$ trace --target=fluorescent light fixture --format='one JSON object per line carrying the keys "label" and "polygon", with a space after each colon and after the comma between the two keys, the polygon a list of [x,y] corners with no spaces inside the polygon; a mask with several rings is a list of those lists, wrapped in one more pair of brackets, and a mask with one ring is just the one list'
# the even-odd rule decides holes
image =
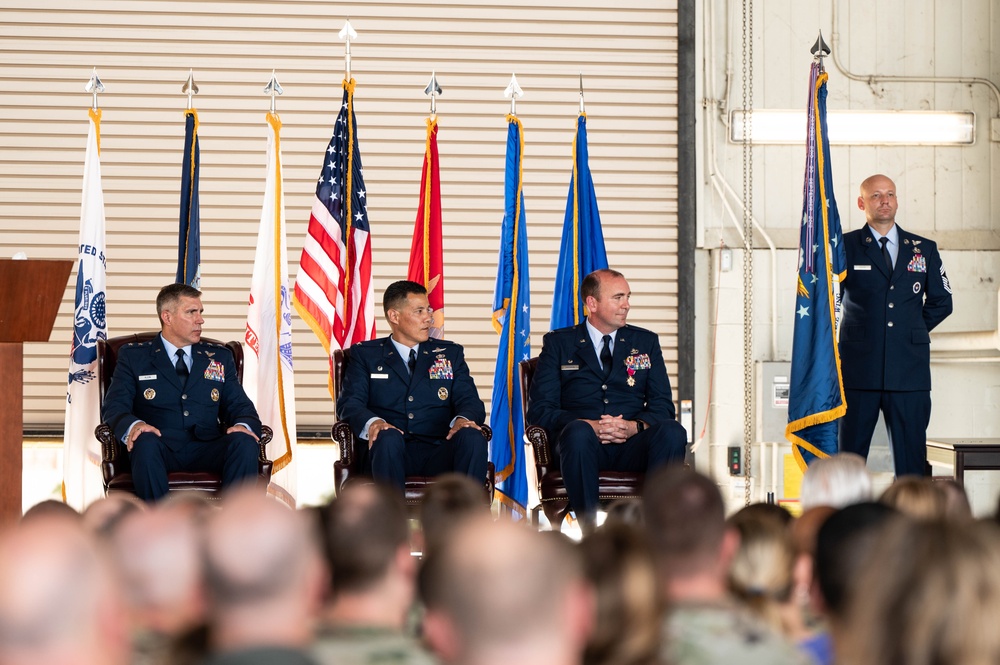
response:
{"label": "fluorescent light fixture", "polygon": [[[827,120],[830,145],[972,145],[975,140],[975,114],[970,111],[877,111],[844,110],[828,112]],[[756,144],[805,144],[807,115],[805,111],[760,109],[752,111],[751,128],[751,143]],[[733,110],[730,114],[730,141],[739,143],[744,140],[744,115],[742,110]]]}

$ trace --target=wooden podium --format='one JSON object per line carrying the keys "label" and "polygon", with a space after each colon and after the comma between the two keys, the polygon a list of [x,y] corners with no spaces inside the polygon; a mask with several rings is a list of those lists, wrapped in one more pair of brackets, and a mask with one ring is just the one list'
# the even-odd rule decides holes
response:
{"label": "wooden podium", "polygon": [[23,342],[48,342],[74,261],[68,260],[22,260],[0,259],[0,526],[14,523],[20,518],[22,505],[23,386]]}

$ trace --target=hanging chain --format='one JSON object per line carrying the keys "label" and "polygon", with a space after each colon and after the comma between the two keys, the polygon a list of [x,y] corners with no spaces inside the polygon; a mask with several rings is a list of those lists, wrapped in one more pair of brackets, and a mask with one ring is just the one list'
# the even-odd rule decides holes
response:
{"label": "hanging chain", "polygon": [[744,127],[742,144],[743,154],[743,209],[744,255],[743,271],[744,285],[744,313],[743,328],[744,350],[744,465],[745,505],[751,505],[751,498],[753,423],[752,397],[754,393],[752,324],[753,320],[753,236],[752,213],[753,176],[752,143],[753,71],[753,0],[743,0],[742,10],[742,106]]}

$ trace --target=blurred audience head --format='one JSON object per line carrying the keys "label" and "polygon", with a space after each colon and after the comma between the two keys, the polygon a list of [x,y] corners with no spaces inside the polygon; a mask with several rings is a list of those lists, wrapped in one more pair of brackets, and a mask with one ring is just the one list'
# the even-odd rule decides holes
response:
{"label": "blurred audience head", "polygon": [[862,571],[869,566],[872,556],[872,551],[880,533],[894,521],[904,519],[896,510],[884,504],[872,502],[865,502],[851,505],[841,509],[827,518],[818,531],[814,571],[825,612],[835,627],[846,619],[849,597]]}
{"label": "blurred audience head", "polygon": [[58,501],[53,499],[48,499],[35,504],[26,511],[21,518],[21,523],[28,522],[43,517],[50,517],[54,516],[68,519],[72,521],[80,522],[82,518],[80,513],[74,508],[62,501]]}
{"label": "blurred audience head", "polygon": [[264,646],[301,647],[310,641],[312,623],[318,614],[327,583],[327,578],[313,524],[307,517],[264,495],[253,487],[233,491],[223,500],[222,509],[209,516],[205,526],[205,577],[209,604],[211,644],[214,651],[221,652]]}
{"label": "blurred audience head", "polygon": [[822,608],[817,606],[813,598],[814,586],[814,563],[816,555],[818,532],[827,519],[838,510],[828,506],[818,506],[805,511],[789,527],[796,556],[793,577],[795,602],[805,611],[822,613]]}
{"label": "blurred audience head", "polygon": [[0,661],[6,665],[37,664],[56,665],[123,665],[131,661],[130,643],[124,607],[115,578],[102,551],[78,522],[59,515],[38,515],[0,534]]}
{"label": "blurred audience head", "polygon": [[118,493],[105,497],[100,498],[87,505],[82,514],[84,527],[102,539],[106,539],[112,536],[115,530],[128,515],[146,510],[146,505],[139,499],[130,495]]}
{"label": "blurred audience head", "polygon": [[914,519],[931,520],[937,520],[944,519],[947,511],[947,498],[943,490],[933,481],[929,478],[913,476],[903,476],[895,480],[882,494],[879,501]]}
{"label": "blurred audience head", "polygon": [[[402,499],[394,488],[370,484],[355,484],[347,487],[326,509],[323,527],[325,552],[331,580],[331,600],[328,604],[328,620],[340,623],[361,623],[398,629],[402,627],[415,594],[416,562],[410,554],[408,518]],[[362,608],[357,605],[360,598],[370,599]],[[377,601],[377,608],[372,606],[372,600]]]}
{"label": "blurred audience head", "polygon": [[584,665],[647,665],[656,662],[660,648],[663,606],[656,582],[656,571],[644,532],[638,526],[611,520],[585,538],[580,545],[586,574],[596,592],[596,614],[593,631],[588,641],[583,661]]}
{"label": "blurred audience head", "polygon": [[614,500],[607,508],[604,525],[615,524],[629,524],[640,528],[644,526],[644,518],[642,502],[641,498],[623,498]]}
{"label": "blurred audience head", "polygon": [[974,519],[968,495],[967,494],[963,485],[956,480],[949,478],[934,481],[945,496],[946,500],[945,518],[952,521],[970,521]]}
{"label": "blurred audience head", "polygon": [[190,515],[169,505],[161,504],[149,510],[135,512],[125,516],[108,539],[113,563],[121,580],[133,626],[137,629],[169,636],[176,636],[203,623],[205,619],[205,605],[201,532]]}
{"label": "blurred audience head", "polygon": [[1000,635],[996,623],[1000,610],[1000,533],[994,525],[986,523],[915,520],[901,520],[888,528],[872,549],[869,563],[859,574],[858,587],[864,591],[853,596],[837,646],[842,662],[854,665],[922,665],[934,663],[953,665],[981,665],[1000,662]]}
{"label": "blurred audience head", "polygon": [[738,536],[726,525],[724,503],[719,489],[711,478],[677,465],[660,470],[649,478],[644,490],[643,505],[647,532],[668,601],[716,599],[726,594],[726,577],[730,562],[738,544]]}
{"label": "blurred audience head", "polygon": [[823,505],[840,508],[856,503],[870,501],[873,497],[872,482],[863,457],[853,453],[839,453],[830,457],[817,459],[810,463],[804,475],[801,486],[800,501],[803,511],[813,507]]}
{"label": "blurred audience head", "polygon": [[490,510],[482,484],[465,474],[457,473],[446,473],[437,477],[434,483],[429,486],[420,505],[420,515],[421,531],[423,540],[421,550],[425,555],[439,545],[446,536],[447,532],[458,522],[467,517],[477,515],[488,515]]}
{"label": "blurred audience head", "polygon": [[786,632],[782,609],[792,598],[795,555],[794,546],[788,525],[791,520],[791,514],[782,508],[767,504],[754,504],[743,509],[732,516],[728,522],[739,534],[739,544],[729,568],[729,589],[735,598],[778,632]]}
{"label": "blurred audience head", "polygon": [[515,661],[522,665],[566,665],[579,663],[593,622],[593,594],[584,576],[579,556],[567,541],[545,536],[519,524],[482,517],[463,520],[448,536],[442,546],[428,556],[421,573],[421,587],[427,609],[423,626],[425,638],[444,663],[470,665]]}

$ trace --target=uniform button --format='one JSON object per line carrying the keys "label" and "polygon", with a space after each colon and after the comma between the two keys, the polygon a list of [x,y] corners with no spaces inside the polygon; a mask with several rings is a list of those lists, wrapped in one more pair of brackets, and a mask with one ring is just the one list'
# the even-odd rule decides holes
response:
{"label": "uniform button", "polygon": [[187,399],[187,395],[186,394],[182,394],[181,397],[182,400],[186,400]]}
{"label": "uniform button", "polygon": [[414,414],[413,413],[409,413],[407,418],[412,420],[414,418]]}
{"label": "uniform button", "polygon": [[889,321],[887,325],[889,326],[887,327],[893,327],[893,325],[894,325],[892,321]]}
{"label": "uniform button", "polygon": [[607,386],[606,384],[601,386],[601,389],[605,391],[609,388]]}
{"label": "uniform button", "polygon": [[186,409],[183,413],[184,416],[187,417],[189,416],[189,413]]}
{"label": "uniform button", "polygon": [[894,285],[891,285],[890,288],[890,290],[894,290]]}
{"label": "uniform button", "polygon": [[894,308],[894,303],[889,303],[888,306],[890,309]]}
{"label": "uniform button", "polygon": [[412,395],[408,397],[408,401],[412,402],[414,401],[414,397]]}
{"label": "uniform button", "polygon": [[603,401],[603,403],[608,404],[609,402],[610,401],[606,398],[604,398]]}

